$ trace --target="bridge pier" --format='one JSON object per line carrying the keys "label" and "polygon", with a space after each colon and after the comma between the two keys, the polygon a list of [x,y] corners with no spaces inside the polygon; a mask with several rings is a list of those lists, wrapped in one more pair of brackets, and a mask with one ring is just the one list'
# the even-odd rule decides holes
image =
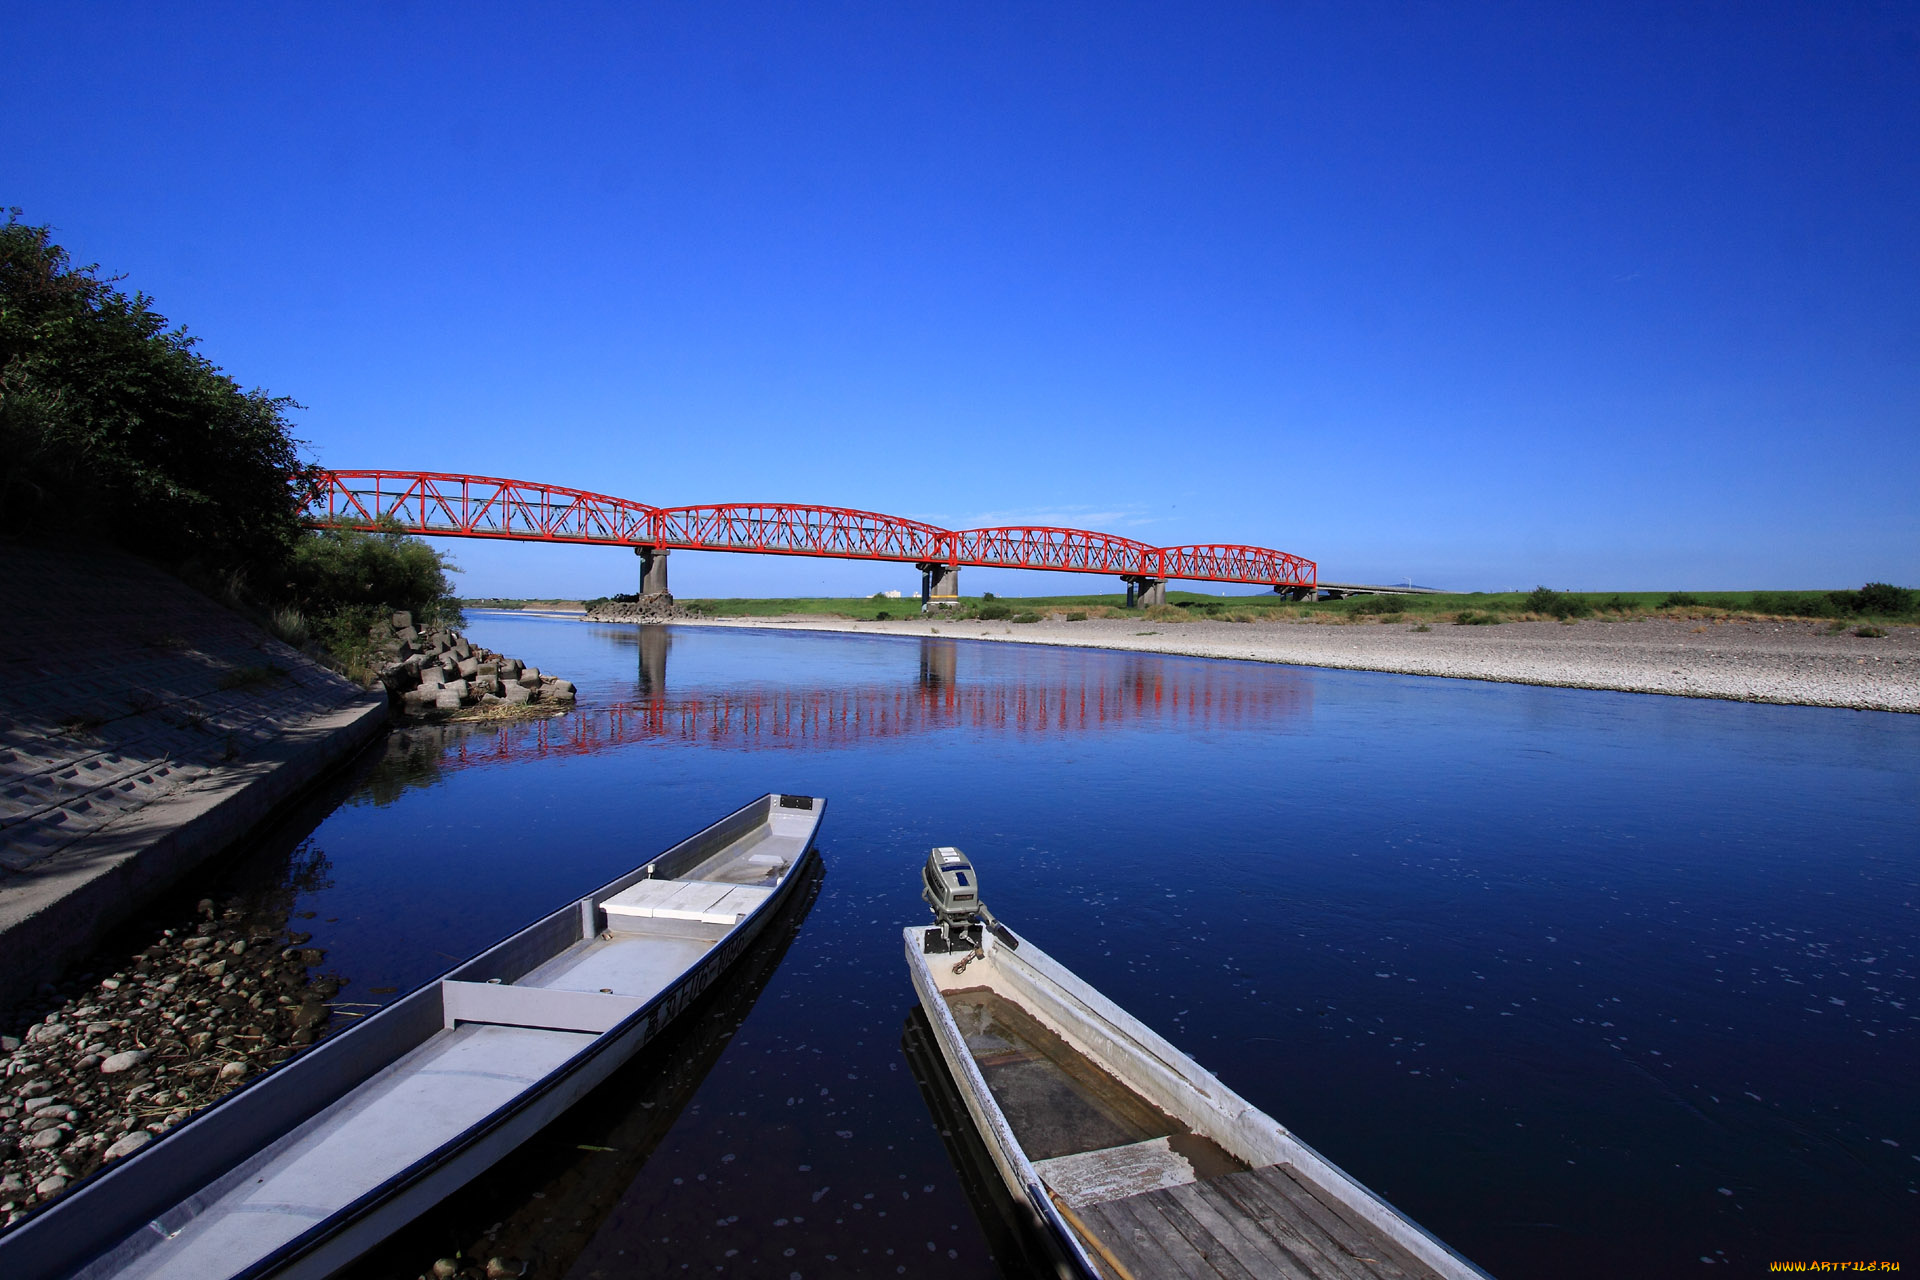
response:
{"label": "bridge pier", "polygon": [[1130,609],[1151,607],[1166,604],[1166,580],[1141,575],[1122,575],[1122,580],[1126,587],[1126,607]]}
{"label": "bridge pier", "polygon": [[1277,594],[1281,594],[1296,602],[1317,600],[1318,591],[1315,587],[1281,585],[1277,583],[1272,590]]}
{"label": "bridge pier", "polygon": [[641,546],[633,548],[640,561],[640,578],[638,590],[641,602],[656,602],[668,605],[673,603],[668,584],[668,549],[648,546]]}
{"label": "bridge pier", "polygon": [[956,606],[959,602],[959,567],[935,562],[920,562],[916,567],[922,572],[921,599],[923,612],[935,607],[944,608]]}

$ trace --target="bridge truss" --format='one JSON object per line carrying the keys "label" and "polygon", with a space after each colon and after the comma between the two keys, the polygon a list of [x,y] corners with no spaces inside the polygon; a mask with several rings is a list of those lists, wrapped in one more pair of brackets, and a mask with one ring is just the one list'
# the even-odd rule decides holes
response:
{"label": "bridge truss", "polygon": [[955,531],[880,513],[808,504],[738,503],[660,508],[582,490],[495,477],[406,471],[322,471],[307,499],[304,518],[311,527],[368,530],[392,529],[414,534],[666,549],[793,555],[976,567],[1032,569],[1262,585],[1278,590],[1311,589],[1318,583],[1315,562],[1278,550],[1233,544],[1156,547],[1124,537],[1068,528],[1014,526]]}

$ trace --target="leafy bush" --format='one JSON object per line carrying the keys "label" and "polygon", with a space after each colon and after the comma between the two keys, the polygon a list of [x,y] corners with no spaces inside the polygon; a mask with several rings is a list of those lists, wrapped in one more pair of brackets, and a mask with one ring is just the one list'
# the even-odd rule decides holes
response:
{"label": "leafy bush", "polygon": [[397,531],[374,533],[329,530],[307,532],[295,545],[287,572],[286,594],[293,599],[311,633],[334,657],[356,673],[368,664],[369,632],[385,623],[393,611],[411,612],[416,625],[464,626],[464,618],[447,574],[458,570],[423,540]]}
{"label": "leafy bush", "polygon": [[1464,610],[1456,615],[1455,625],[1499,625],[1502,620],[1498,615],[1490,612],[1479,612],[1472,610]]}
{"label": "leafy bush", "polygon": [[976,617],[983,620],[1000,620],[1009,618],[1013,611],[1008,605],[996,603],[988,603],[980,606],[975,613]]}
{"label": "leafy bush", "polygon": [[1069,611],[1065,616],[1065,620],[1069,622],[1078,622],[1087,620],[1088,615],[1084,610]]}
{"label": "leafy bush", "polygon": [[875,621],[889,621],[893,618],[890,612],[882,610],[877,612],[875,616]]}
{"label": "leafy bush", "polygon": [[1389,595],[1387,596],[1371,596],[1363,599],[1351,609],[1351,613],[1358,615],[1396,615],[1404,613],[1406,609],[1406,602],[1402,597]]}
{"label": "leafy bush", "polygon": [[1912,589],[1899,587],[1886,583],[1870,582],[1857,592],[1839,592],[1831,593],[1836,600],[1844,596],[1854,612],[1891,616],[1910,614],[1916,611],[1916,592]]}
{"label": "leafy bush", "polygon": [[121,292],[93,266],[75,267],[46,227],[22,224],[14,208],[0,231],[0,528],[11,531],[105,530],[117,543],[174,565],[194,560],[219,572],[244,571],[255,584],[275,580],[300,537],[300,502],[312,479],[285,418],[294,401],[242,388],[193,348],[196,340],[155,311],[151,297]]}
{"label": "leafy bush", "polygon": [[1525,597],[1525,607],[1529,612],[1549,615],[1564,622],[1592,614],[1592,606],[1578,596],[1538,586]]}
{"label": "leafy bush", "polygon": [[1671,592],[1663,599],[1659,608],[1683,608],[1696,607],[1701,603],[1695,595],[1687,592]]}
{"label": "leafy bush", "polygon": [[1038,612],[1024,611],[1012,615],[1010,621],[1017,624],[1036,623],[1042,621],[1042,617]]}
{"label": "leafy bush", "polygon": [[982,598],[985,601],[992,601],[996,599],[995,593],[989,592],[984,592]]}

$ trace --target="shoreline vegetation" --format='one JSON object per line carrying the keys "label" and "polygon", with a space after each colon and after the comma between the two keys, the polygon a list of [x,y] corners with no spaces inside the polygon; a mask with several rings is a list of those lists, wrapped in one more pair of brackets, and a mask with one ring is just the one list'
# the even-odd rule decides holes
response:
{"label": "shoreline vegetation", "polygon": [[[1167,605],[1127,610],[1120,594],[1017,597],[964,597],[928,617],[1019,623],[1130,619],[1169,623],[1219,621],[1235,623],[1296,622],[1331,624],[1401,623],[1483,626],[1515,622],[1620,621],[1647,617],[1703,621],[1740,619],[1811,621],[1862,635],[1891,626],[1920,626],[1920,591],[1874,582],[1856,590],[1791,590],[1576,592],[1537,588],[1531,592],[1457,593],[1430,595],[1356,595],[1345,599],[1295,602],[1276,595],[1225,595],[1169,590]],[[867,621],[917,620],[922,616],[917,597],[678,598],[673,613],[687,619],[815,617]],[[593,612],[600,606],[635,601],[631,594],[579,600],[469,598],[459,602],[465,608],[517,611]]]}

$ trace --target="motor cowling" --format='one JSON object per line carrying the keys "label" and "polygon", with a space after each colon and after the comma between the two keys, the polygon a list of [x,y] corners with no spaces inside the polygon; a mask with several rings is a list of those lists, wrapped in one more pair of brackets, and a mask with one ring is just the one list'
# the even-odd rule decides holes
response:
{"label": "motor cowling", "polygon": [[971,862],[963,852],[954,847],[938,847],[931,850],[923,872],[923,897],[940,923],[946,925],[963,922],[969,919],[981,909],[977,877]]}

